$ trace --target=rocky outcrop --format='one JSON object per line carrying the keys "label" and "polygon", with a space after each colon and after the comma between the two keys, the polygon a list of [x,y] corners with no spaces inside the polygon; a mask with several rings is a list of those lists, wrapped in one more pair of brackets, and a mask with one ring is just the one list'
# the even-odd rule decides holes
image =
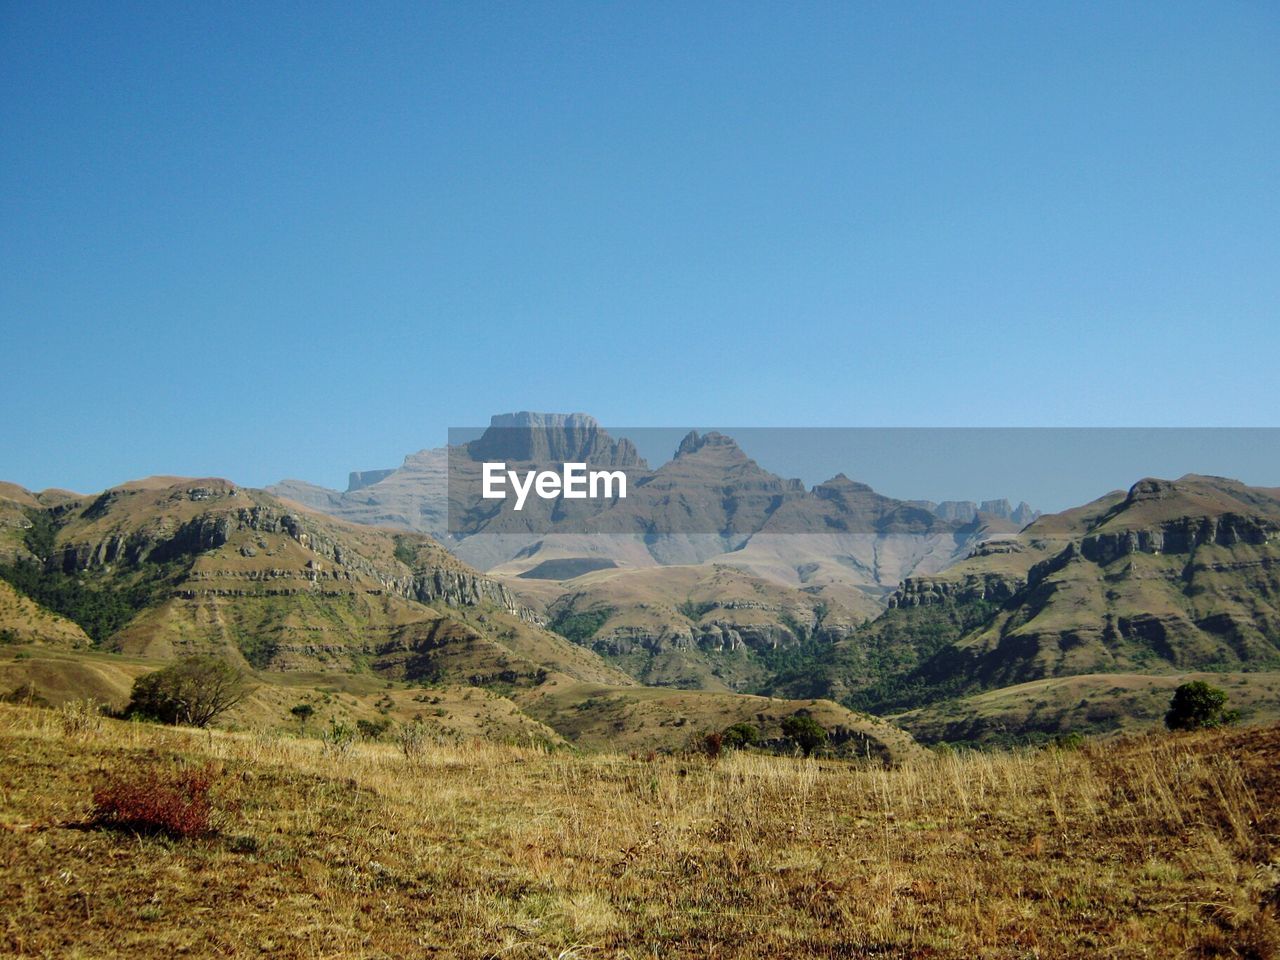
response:
{"label": "rocky outcrop", "polygon": [[134,565],[143,562],[163,563],[180,556],[215,549],[227,543],[236,526],[232,518],[225,515],[205,515],[171,529],[163,524],[149,528],[113,532],[97,541],[73,543],[64,546],[49,559],[48,566],[66,573],[73,573],[96,567],[119,563]]}
{"label": "rocky outcrop", "polygon": [[692,650],[697,642],[691,627],[673,624],[656,629],[633,626],[618,626],[596,635],[589,640],[590,647],[600,653],[617,656],[624,656],[639,650],[658,652],[670,650]]}
{"label": "rocky outcrop", "polygon": [[897,591],[886,601],[889,608],[925,606],[938,604],[983,601],[1002,603],[1011,599],[1026,585],[1026,581],[1018,577],[992,573],[977,575],[967,575],[959,579],[942,577],[912,577],[905,579]]}
{"label": "rocky outcrop", "polygon": [[719,619],[701,622],[698,626],[698,646],[705,650],[732,651],[746,647],[758,652],[788,647],[799,643],[801,638],[789,627],[781,623],[745,624]]}
{"label": "rocky outcrop", "polygon": [[467,455],[471,460],[538,463],[548,466],[569,462],[579,462],[623,468],[630,467],[646,467],[632,442],[625,438],[614,440],[593,417],[585,414],[555,414],[520,412],[493,416],[489,427],[479,439],[467,444]]}
{"label": "rocky outcrop", "polygon": [[[820,623],[811,611],[805,611],[802,621],[788,617],[775,622],[745,623],[726,617],[709,617],[691,625],[675,623],[654,627],[620,625],[605,630],[592,637],[589,644],[598,652],[610,655],[624,655],[640,650],[657,653],[674,650],[688,651],[695,649],[718,652],[734,652],[745,648],[759,652],[789,647],[799,643],[803,633],[812,633],[818,629]],[[728,602],[720,609],[772,609],[766,605],[747,602]]]}
{"label": "rocky outcrop", "polygon": [[530,611],[519,604],[505,586],[495,581],[472,573],[440,569],[413,575],[411,592],[404,595],[425,603],[440,601],[452,606],[473,606],[490,601],[526,621],[540,624],[541,620]]}
{"label": "rocky outcrop", "polygon": [[1079,552],[1085,559],[1104,565],[1123,556],[1137,552],[1153,554],[1186,554],[1205,544],[1229,547],[1239,544],[1262,546],[1280,533],[1280,524],[1261,518],[1227,514],[1213,517],[1183,517],[1151,528],[1103,532],[1084,537],[1080,542]]}
{"label": "rocky outcrop", "polygon": [[351,493],[379,482],[395,472],[395,468],[382,469],[350,472],[348,487],[346,492]]}

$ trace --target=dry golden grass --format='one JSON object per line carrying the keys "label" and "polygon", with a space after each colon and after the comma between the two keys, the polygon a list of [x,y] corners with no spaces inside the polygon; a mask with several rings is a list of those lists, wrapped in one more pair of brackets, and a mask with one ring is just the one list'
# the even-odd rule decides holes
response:
{"label": "dry golden grass", "polygon": [[[9,956],[88,957],[218,956],[349,957],[1271,957],[1279,945],[1280,728],[1153,737],[1062,751],[929,756],[892,770],[743,754],[721,760],[584,756],[481,743],[427,748],[408,759],[392,746],[362,745],[337,753],[316,742],[108,722],[96,730],[65,724],[53,711],[0,707],[0,903],[4,904],[0,951]],[[204,839],[179,841],[86,827],[93,785],[109,773],[210,763],[220,771],[218,832]]]}

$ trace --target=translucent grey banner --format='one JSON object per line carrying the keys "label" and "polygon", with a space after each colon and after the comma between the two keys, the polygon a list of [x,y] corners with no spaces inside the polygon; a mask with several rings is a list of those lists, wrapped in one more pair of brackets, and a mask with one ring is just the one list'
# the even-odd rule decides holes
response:
{"label": "translucent grey banner", "polygon": [[730,542],[759,535],[854,534],[969,537],[979,527],[990,533],[1015,532],[1041,515],[1078,507],[1151,477],[1171,481],[1190,474],[1228,478],[1252,487],[1280,487],[1280,428],[607,428],[585,415],[521,415],[495,417],[489,427],[450,429],[448,457],[448,534],[453,537],[623,534],[638,537],[711,536]]}

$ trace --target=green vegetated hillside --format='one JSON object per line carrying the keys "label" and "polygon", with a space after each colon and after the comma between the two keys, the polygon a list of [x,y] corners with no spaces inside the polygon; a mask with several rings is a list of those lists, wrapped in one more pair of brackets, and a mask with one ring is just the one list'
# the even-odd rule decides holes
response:
{"label": "green vegetated hillside", "polygon": [[828,696],[877,713],[893,714],[925,739],[988,740],[1076,730],[1105,730],[1159,721],[1176,680],[1205,672],[1219,675],[1247,716],[1271,717],[1280,712],[1274,690],[1280,655],[1280,503],[1277,492],[1214,477],[1187,476],[1177,481],[1148,479],[1085,506],[1035,521],[1016,538],[980,546],[970,558],[937,575],[906,580],[881,618],[835,646],[822,664],[779,676],[772,691],[793,696]]}
{"label": "green vegetated hillside", "polygon": [[554,583],[506,580],[513,591],[544,612],[550,628],[576,643],[588,647],[642,683],[658,686],[738,692],[758,689],[773,675],[779,658],[810,642],[844,636],[880,610],[869,597],[853,608],[759,577],[727,564],[705,563],[656,567],[600,569]]}
{"label": "green vegetated hillside", "polygon": [[[613,699],[648,698],[637,681],[586,647],[545,628],[542,619],[498,581],[475,572],[425,535],[346,523],[224,480],[159,477],[122,485],[97,495],[35,494],[9,485],[0,490],[0,634],[13,656],[0,663],[0,695],[53,702],[84,694],[121,705],[135,677],[185,653],[213,653],[254,674],[255,696],[231,718],[234,723],[296,727],[294,707],[308,703],[317,722],[425,719],[445,735],[525,736],[551,742],[677,747],[691,731],[662,725],[657,715],[627,733],[608,734],[616,719],[582,685],[607,685]],[[759,713],[786,715],[803,707],[775,700],[764,712],[755,700],[726,693],[699,702],[685,713],[691,730],[708,731],[725,715],[737,720]],[[831,703],[832,727],[861,731],[891,754],[911,739],[885,725]],[[543,722],[529,705],[549,699],[574,709],[563,732]]]}

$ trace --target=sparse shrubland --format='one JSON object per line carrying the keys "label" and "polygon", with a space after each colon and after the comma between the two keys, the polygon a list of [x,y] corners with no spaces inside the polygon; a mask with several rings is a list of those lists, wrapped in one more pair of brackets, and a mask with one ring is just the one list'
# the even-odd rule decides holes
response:
{"label": "sparse shrubland", "polygon": [[[271,955],[286,957],[992,957],[1272,957],[1280,944],[1280,729],[1225,729],[1086,743],[1075,749],[933,753],[894,768],[726,751],[714,764],[702,756],[588,756],[473,741],[453,745],[397,728],[398,744],[349,742],[338,754],[313,741],[106,721],[95,737],[66,735],[54,711],[0,705],[0,894],[6,905],[0,954],[40,956]],[[87,830],[103,782],[140,783],[206,767],[217,772],[216,832],[179,839],[183,831]]]}

